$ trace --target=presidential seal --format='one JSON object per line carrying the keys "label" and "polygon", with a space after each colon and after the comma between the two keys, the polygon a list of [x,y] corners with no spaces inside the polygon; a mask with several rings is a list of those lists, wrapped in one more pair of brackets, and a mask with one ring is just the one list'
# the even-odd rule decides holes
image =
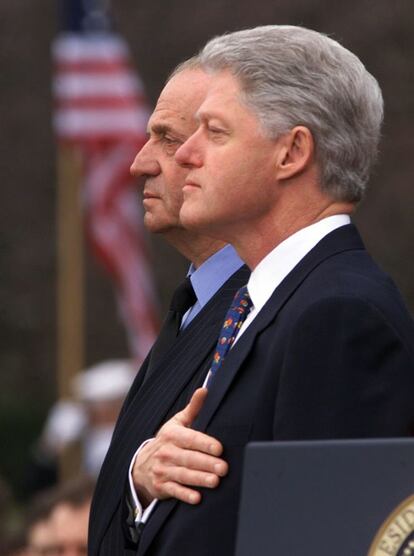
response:
{"label": "presidential seal", "polygon": [[378,532],[371,546],[367,556],[414,556],[414,496],[410,496],[399,505],[386,520]]}

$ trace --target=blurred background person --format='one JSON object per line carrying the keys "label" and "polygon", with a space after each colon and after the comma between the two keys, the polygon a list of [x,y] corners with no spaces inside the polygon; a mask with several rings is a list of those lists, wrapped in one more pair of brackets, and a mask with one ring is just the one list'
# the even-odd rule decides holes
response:
{"label": "blurred background person", "polygon": [[26,529],[27,551],[29,556],[52,556],[55,551],[54,546],[55,545],[51,523],[51,513],[55,503],[56,495],[54,489],[43,492],[36,496],[29,505],[26,512]]}
{"label": "blurred background person", "polygon": [[27,469],[26,482],[26,491],[32,495],[57,483],[59,458],[64,454],[69,454],[75,470],[93,477],[97,476],[109,445],[117,418],[122,404],[136,373],[134,365],[128,360],[113,360],[99,363],[76,375],[72,384],[73,398],[55,402],[50,410],[43,428],[41,435],[32,452],[32,459]]}
{"label": "blurred background person", "polygon": [[82,448],[81,465],[81,470],[92,476],[97,477],[111,440],[112,435],[122,404],[136,374],[136,370],[130,361],[109,361],[94,366],[76,377],[74,383],[75,398],[81,403],[86,415],[86,426],[81,437]]}
{"label": "blurred background person", "polygon": [[[90,507],[94,488],[94,480],[87,477],[81,477],[80,479],[76,479],[69,482],[58,491],[55,503],[50,515],[50,529],[54,544],[53,547],[57,556],[86,556],[87,552],[87,538]],[[55,555],[52,551],[51,556]]]}
{"label": "blurred background person", "polygon": [[26,528],[27,546],[27,556],[84,556],[87,552],[87,531],[91,499],[94,488],[95,481],[87,476],[83,475],[44,492],[34,499],[27,511],[27,524]]}

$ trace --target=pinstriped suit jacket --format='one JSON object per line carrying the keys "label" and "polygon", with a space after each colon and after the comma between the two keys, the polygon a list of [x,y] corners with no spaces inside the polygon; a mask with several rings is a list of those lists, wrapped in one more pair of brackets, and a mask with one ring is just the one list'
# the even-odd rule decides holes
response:
{"label": "pinstriped suit jacket", "polygon": [[134,549],[129,546],[124,534],[125,509],[124,502],[128,468],[137,447],[145,440],[153,436],[159,428],[167,419],[185,406],[192,392],[201,384],[206,376],[224,317],[236,290],[247,283],[250,272],[245,265],[235,273],[220,289],[197,316],[178,337],[176,343],[164,356],[155,369],[143,384],[143,380],[149,361],[149,355],[145,360],[133,384],[122,409],[115,429],[112,441],[100,473],[92,505],[90,521],[88,555],[93,556],[118,556],[126,554],[134,554]]}

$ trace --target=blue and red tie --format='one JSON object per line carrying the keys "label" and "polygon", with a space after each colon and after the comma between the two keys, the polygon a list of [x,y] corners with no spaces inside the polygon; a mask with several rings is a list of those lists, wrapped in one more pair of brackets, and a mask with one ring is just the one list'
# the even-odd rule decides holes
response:
{"label": "blue and red tie", "polygon": [[238,290],[226,315],[219,337],[213,359],[207,384],[208,387],[232,345],[244,321],[252,308],[252,303],[246,285]]}

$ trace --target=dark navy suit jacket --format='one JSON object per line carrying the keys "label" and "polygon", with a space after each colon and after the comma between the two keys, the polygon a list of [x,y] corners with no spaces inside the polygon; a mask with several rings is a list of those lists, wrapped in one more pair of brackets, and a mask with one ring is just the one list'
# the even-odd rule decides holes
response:
{"label": "dark navy suit jacket", "polygon": [[229,473],[215,490],[204,490],[201,505],[192,506],[172,500],[159,503],[144,529],[138,549],[137,556],[231,556],[234,550],[244,446],[250,441],[407,436],[412,434],[414,423],[414,324],[394,284],[375,264],[367,253],[355,228],[349,224],[332,232],[310,251],[277,288],[269,300],[227,356],[210,387],[208,396],[194,427],[219,439],[224,445],[224,458],[229,462]]}

